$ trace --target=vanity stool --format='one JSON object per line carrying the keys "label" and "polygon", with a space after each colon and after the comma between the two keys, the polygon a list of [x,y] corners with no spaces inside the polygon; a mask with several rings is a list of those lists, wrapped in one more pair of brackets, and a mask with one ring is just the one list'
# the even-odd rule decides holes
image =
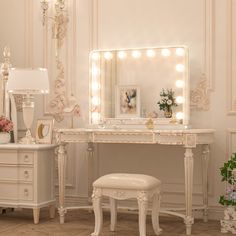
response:
{"label": "vanity stool", "polygon": [[103,220],[103,216],[101,202],[102,196],[106,196],[110,198],[111,223],[110,228],[111,231],[115,231],[115,229],[117,218],[117,205],[116,200],[122,200],[132,198],[137,198],[138,203],[139,215],[139,228],[140,236],[146,236],[146,215],[148,207],[148,201],[152,199],[152,223],[154,231],[156,235],[160,234],[161,230],[159,227],[159,219],[160,197],[160,189],[161,181],[151,176],[139,174],[128,174],[118,173],[116,174],[110,174],[103,176],[96,180],[93,184],[93,193],[92,198],[93,202],[93,206],[95,217],[95,229],[91,236],[99,236],[101,232],[102,228]]}

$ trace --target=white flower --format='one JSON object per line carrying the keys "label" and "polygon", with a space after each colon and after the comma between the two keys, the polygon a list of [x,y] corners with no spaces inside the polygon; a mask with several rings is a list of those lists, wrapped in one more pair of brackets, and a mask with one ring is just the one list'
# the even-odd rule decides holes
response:
{"label": "white flower", "polygon": [[172,100],[168,100],[167,103],[169,105],[173,104],[172,103]]}

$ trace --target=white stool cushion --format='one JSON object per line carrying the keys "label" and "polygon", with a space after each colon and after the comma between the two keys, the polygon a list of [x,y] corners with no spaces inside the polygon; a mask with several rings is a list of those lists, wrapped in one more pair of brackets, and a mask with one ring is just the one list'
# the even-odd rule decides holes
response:
{"label": "white stool cushion", "polygon": [[160,180],[151,176],[139,174],[135,174],[117,173],[113,173],[115,174],[110,174],[103,176],[98,179],[93,183],[93,187],[98,188],[126,189],[135,190],[147,190],[155,188],[160,186],[161,182]]}

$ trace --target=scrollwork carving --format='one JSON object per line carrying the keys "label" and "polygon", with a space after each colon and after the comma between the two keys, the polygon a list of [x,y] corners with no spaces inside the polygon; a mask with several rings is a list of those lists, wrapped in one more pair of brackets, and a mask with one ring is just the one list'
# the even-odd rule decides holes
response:
{"label": "scrollwork carving", "polygon": [[207,81],[205,77],[206,76],[202,76],[201,80],[200,80],[195,89],[190,92],[190,103],[191,109],[196,110],[208,111],[210,108],[210,97],[209,90],[207,86]]}

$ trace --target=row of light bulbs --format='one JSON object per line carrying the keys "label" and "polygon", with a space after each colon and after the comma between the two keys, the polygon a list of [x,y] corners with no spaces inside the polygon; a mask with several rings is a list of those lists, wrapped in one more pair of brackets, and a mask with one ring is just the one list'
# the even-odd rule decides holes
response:
{"label": "row of light bulbs", "polygon": [[[102,54],[106,61],[107,60],[111,60],[113,57],[113,53],[109,51],[105,52],[93,52],[91,58],[95,61],[100,59]],[[152,58],[156,56],[156,51],[153,49],[147,49],[145,52],[146,56],[150,58]],[[135,50],[131,51],[131,56],[134,58],[139,58],[142,56],[142,52],[139,50]],[[166,48],[162,48],[164,49],[161,49],[161,55],[165,57],[169,57],[171,54],[171,50]],[[128,55],[128,53],[124,50],[122,51],[118,51],[117,54],[118,58],[121,59],[125,59]],[[185,54],[185,49],[183,48],[177,48],[175,51],[175,55],[178,56],[184,56]]]}

